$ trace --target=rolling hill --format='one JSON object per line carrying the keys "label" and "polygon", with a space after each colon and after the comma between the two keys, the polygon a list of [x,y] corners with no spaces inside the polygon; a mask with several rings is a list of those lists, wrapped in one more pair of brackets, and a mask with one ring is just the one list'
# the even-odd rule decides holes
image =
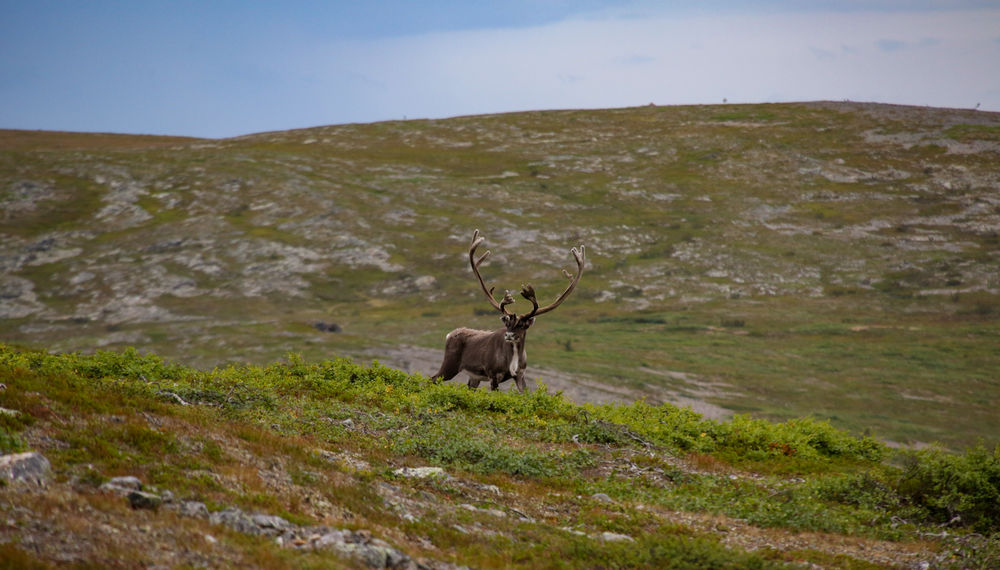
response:
{"label": "rolling hill", "polygon": [[446,332],[458,326],[492,328],[496,323],[467,266],[466,251],[474,229],[480,228],[493,255],[484,267],[485,278],[502,290],[532,281],[542,301],[559,292],[573,245],[587,245],[589,266],[576,292],[560,309],[540,319],[528,336],[529,376],[578,400],[676,402],[720,418],[736,413],[777,420],[810,416],[845,429],[904,444],[939,442],[953,448],[999,440],[1000,372],[1000,115],[973,111],[836,102],[798,104],[649,107],[596,111],[554,111],[322,127],[214,140],[125,135],[0,131],[0,341],[24,346],[83,352],[132,346],[203,369],[232,362],[270,363],[292,352],[312,361],[341,355],[425,373],[435,370]]}

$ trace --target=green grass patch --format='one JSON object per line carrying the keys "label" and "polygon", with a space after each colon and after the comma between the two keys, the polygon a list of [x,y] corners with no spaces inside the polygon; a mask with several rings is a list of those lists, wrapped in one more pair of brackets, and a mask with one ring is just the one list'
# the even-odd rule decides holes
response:
{"label": "green grass patch", "polygon": [[[828,421],[804,418],[775,423],[743,415],[717,422],[669,404],[577,405],[542,389],[529,394],[476,391],[378,365],[363,367],[344,359],[310,362],[295,354],[268,366],[239,365],[200,372],[131,350],[90,355],[45,353],[0,347],[0,372],[9,388],[0,393],[0,406],[22,414],[2,419],[6,443],[42,429],[57,445],[46,451],[56,471],[95,487],[112,474],[137,474],[151,484],[223,508],[227,503],[279,515],[300,525],[317,524],[315,511],[289,491],[301,488],[312,497],[382,524],[397,524],[394,511],[385,509],[379,485],[441,501],[467,502],[468,485],[451,480],[414,482],[391,473],[399,465],[438,465],[461,479],[499,484],[506,493],[538,492],[568,517],[564,523],[591,535],[609,532],[632,536],[634,543],[604,542],[557,529],[479,514],[465,508],[406,523],[466,561],[490,564],[522,560],[526,551],[560,552],[569,568],[581,562],[643,567],[685,562],[680,567],[770,567],[783,559],[775,552],[742,553],[719,548],[717,542],[680,527],[661,526],[650,512],[633,505],[725,515],[758,526],[906,541],[941,523],[989,534],[1000,531],[1000,454],[981,447],[957,454],[935,450],[892,455],[881,443],[834,428]],[[505,532],[484,542],[455,531],[454,525],[479,525],[485,516]],[[365,469],[330,462],[330,454],[346,452],[367,462]],[[485,508],[506,508],[508,501],[486,501]],[[613,504],[588,498],[596,493],[608,494]],[[274,477],[284,478],[289,486],[276,492]],[[799,553],[806,560],[824,558],[819,554]]]}
{"label": "green grass patch", "polygon": [[966,143],[974,141],[1000,142],[1000,126],[994,125],[970,124],[960,124],[949,127],[945,130],[945,134],[950,138]]}

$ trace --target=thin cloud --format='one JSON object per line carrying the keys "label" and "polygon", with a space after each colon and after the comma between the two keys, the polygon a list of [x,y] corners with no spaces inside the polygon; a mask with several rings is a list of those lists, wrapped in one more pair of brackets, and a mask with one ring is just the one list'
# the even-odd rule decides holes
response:
{"label": "thin cloud", "polygon": [[834,60],[837,56],[837,54],[833,52],[828,50],[810,46],[809,49],[817,59],[825,61]]}
{"label": "thin cloud", "polygon": [[902,50],[908,45],[905,42],[893,39],[881,39],[875,42],[877,46],[881,51],[890,53]]}
{"label": "thin cloud", "polygon": [[[953,98],[956,94],[987,93],[997,80],[976,67],[996,67],[994,55],[972,47],[985,29],[1000,22],[997,12],[982,14],[986,21],[971,27],[968,23],[982,18],[937,13],[902,15],[805,14],[745,17],[724,16],[621,20],[615,18],[566,21],[517,33],[481,33],[434,37],[435,50],[405,49],[427,55],[412,62],[418,70],[424,66],[443,79],[442,85],[462,85],[461,89],[438,93],[430,115],[447,114],[448,104],[466,114],[499,99],[509,103],[499,110],[634,104],[650,100],[662,103],[720,102],[723,98],[748,102],[803,99],[845,98],[960,107],[966,103]],[[927,40],[929,31],[952,30],[949,49],[941,39]],[[913,46],[928,48],[918,59],[898,59]],[[631,51],[628,55],[606,59],[607,45]],[[974,54],[958,64],[948,61],[957,49]],[[461,52],[461,61],[445,54],[452,49]],[[1000,101],[993,101],[990,108],[1000,108]]]}
{"label": "thin cloud", "polygon": [[[533,19],[528,12],[494,18],[497,7],[466,21],[461,10],[438,22],[433,15],[446,4],[430,2],[418,19],[394,12],[387,29],[367,20],[346,33],[350,18],[323,24],[348,9],[370,19],[378,6],[326,3],[306,22],[294,1],[286,8],[256,8],[274,17],[263,23],[256,10],[242,10],[224,35],[208,4],[199,4],[197,25],[190,28],[192,15],[175,13],[153,34],[142,28],[126,33],[112,26],[111,5],[82,24],[63,22],[68,34],[13,31],[36,28],[0,21],[0,57],[0,127],[114,131],[221,136],[326,124],[554,108],[617,107],[655,103],[770,102],[843,98],[909,104],[1000,109],[1000,8],[980,2],[932,0],[919,3],[885,0],[871,2],[766,0],[752,5],[731,0],[707,0],[697,3],[587,1],[583,4],[559,0]],[[415,10],[412,3],[393,1],[398,10]],[[58,45],[59,37],[73,35],[69,47]],[[512,9],[532,3],[518,0]]]}

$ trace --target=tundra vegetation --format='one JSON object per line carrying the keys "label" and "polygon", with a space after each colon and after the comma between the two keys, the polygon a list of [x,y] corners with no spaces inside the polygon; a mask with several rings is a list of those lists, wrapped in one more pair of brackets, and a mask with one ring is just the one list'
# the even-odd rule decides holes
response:
{"label": "tundra vegetation", "polygon": [[[320,548],[290,529],[341,529],[389,544],[402,567],[600,567],[759,568],[808,566],[830,568],[923,567],[987,568],[1000,561],[1000,451],[976,447],[958,455],[939,450],[893,451],[873,438],[853,435],[813,418],[774,423],[742,415],[714,422],[673,404],[575,404],[543,388],[528,394],[475,390],[374,364],[367,368],[343,359],[309,363],[296,354],[268,366],[234,365],[202,372],[134,351],[58,355],[2,347],[0,366],[7,387],[0,395],[0,452],[39,451],[51,461],[51,479],[44,484],[6,483],[0,486],[0,559],[4,567],[95,566],[325,567],[333,563],[372,567],[371,561]],[[109,490],[123,475],[137,478],[149,495],[163,498],[155,507],[137,506]],[[274,537],[218,522],[233,512],[247,512],[286,534]]]}
{"label": "tundra vegetation", "polygon": [[811,415],[846,429],[909,445],[939,442],[957,451],[982,439],[991,446],[1000,432],[998,321],[1000,310],[999,114],[970,111],[846,103],[641,107],[598,111],[560,111],[332,126],[215,140],[20,131],[0,131],[0,340],[65,351],[138,347],[193,366],[209,367],[228,362],[268,363],[291,351],[315,361],[339,354],[430,374],[440,362],[442,338],[457,326],[494,328],[463,260],[470,231],[481,228],[494,251],[483,277],[508,289],[530,282],[541,292],[563,289],[565,280],[552,263],[564,257],[567,243],[588,245],[587,279],[553,318],[533,327],[529,387],[541,379],[573,396],[578,385],[608,385],[654,403],[702,401],[726,410],[779,421]]}
{"label": "tundra vegetation", "polygon": [[[322,553],[290,551],[170,510],[132,512],[100,490],[107,478],[130,474],[220,516],[231,506],[281,517],[300,531],[318,523],[372,533],[417,559],[485,565],[526,564],[541,551],[608,566],[653,564],[666,552],[703,556],[729,545],[717,565],[775,564],[789,559],[849,567],[909,560],[898,549],[882,558],[864,552],[912,547],[915,560],[986,560],[996,552],[988,498],[995,492],[1000,400],[1000,236],[1000,115],[973,111],[824,102],[804,104],[700,106],[545,112],[334,126],[215,140],[97,134],[0,131],[0,341],[7,343],[0,417],[5,452],[37,450],[49,456],[56,481],[45,490],[4,489],[4,561],[50,546],[42,561],[88,563],[106,542],[123,560],[178,543],[228,564],[323,565]],[[533,325],[529,394],[481,393],[397,371],[429,373],[441,360],[442,337],[457,326],[493,327],[496,313],[485,309],[463,258],[474,227],[486,232],[496,253],[483,268],[485,281],[558,292],[566,283],[551,262],[565,258],[566,244],[587,244],[587,277],[553,318]],[[69,537],[93,527],[91,513],[101,521],[78,553],[43,527],[57,520]],[[394,468],[441,466],[451,479],[410,480]],[[712,420],[669,402],[711,409]],[[391,366],[359,367],[334,356]]]}

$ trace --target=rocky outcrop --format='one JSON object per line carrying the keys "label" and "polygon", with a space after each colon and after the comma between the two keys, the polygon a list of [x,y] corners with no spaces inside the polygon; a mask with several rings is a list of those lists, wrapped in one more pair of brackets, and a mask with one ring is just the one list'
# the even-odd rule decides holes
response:
{"label": "rocky outcrop", "polygon": [[[203,502],[189,500],[177,501],[171,491],[160,491],[145,487],[141,480],[133,476],[114,477],[101,485],[100,490],[121,496],[127,500],[133,509],[157,510],[162,507],[182,515],[203,519],[215,525],[221,525],[243,534],[274,539],[278,545],[288,548],[303,550],[328,550],[359,561],[371,568],[403,570],[421,568],[420,564],[387,542],[373,536],[371,532],[360,530],[338,529],[326,526],[298,526],[279,516],[258,512],[247,512],[235,506],[211,513]],[[32,464],[31,458],[18,458],[16,464]],[[0,467],[4,463],[0,457]]]}
{"label": "rocky outcrop", "polygon": [[51,463],[41,454],[34,451],[0,456],[0,479],[16,483],[26,483],[40,485],[45,485],[51,476]]}

